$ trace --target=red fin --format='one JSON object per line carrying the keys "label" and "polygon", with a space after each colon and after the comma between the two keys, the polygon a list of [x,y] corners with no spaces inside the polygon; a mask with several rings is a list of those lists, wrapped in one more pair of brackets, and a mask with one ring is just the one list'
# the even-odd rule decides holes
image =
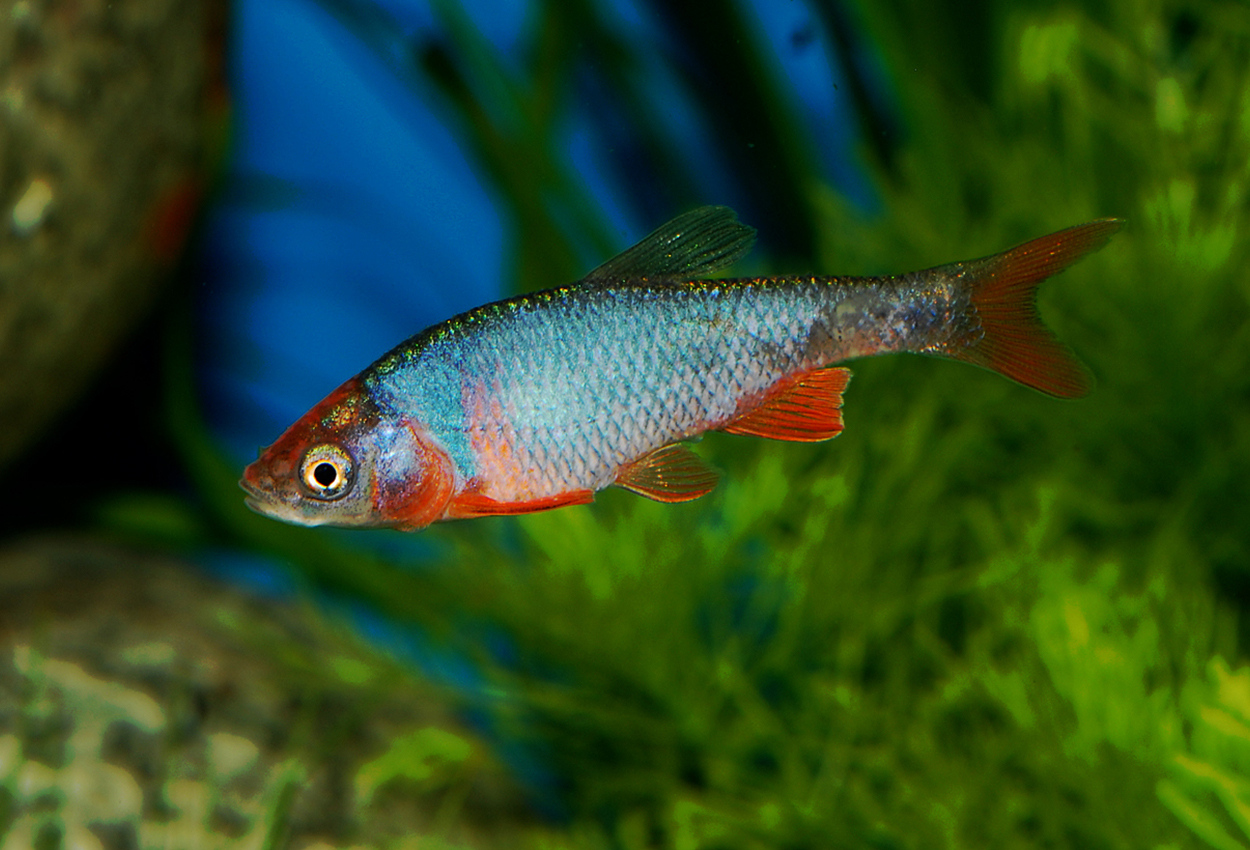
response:
{"label": "red fin", "polygon": [[830,368],[816,370],[778,383],[760,406],[721,429],[726,433],[761,437],[788,441],[811,442],[826,440],[836,436],[844,429],[841,414],[842,394],[850,380],[851,372],[845,368]]}
{"label": "red fin", "polygon": [[573,505],[588,504],[594,501],[593,491],[582,489],[531,500],[514,502],[501,502],[474,492],[464,492],[455,497],[451,502],[444,517],[446,519],[456,519],[500,515],[517,515],[542,511]]}
{"label": "red fin", "polygon": [[616,485],[653,500],[670,503],[688,501],[701,497],[715,487],[719,477],[702,459],[683,444],[676,443],[658,449],[627,465],[620,470],[615,481]]}
{"label": "red fin", "polygon": [[1068,348],[1043,325],[1036,308],[1036,287],[1040,282],[1104,246],[1123,223],[1119,219],[1101,219],[1038,238],[993,257],[962,264],[973,290],[971,298],[985,335],[968,347],[950,346],[947,355],[988,368],[1044,393],[1061,398],[1076,398],[1088,393],[1093,382],[1088,372]]}

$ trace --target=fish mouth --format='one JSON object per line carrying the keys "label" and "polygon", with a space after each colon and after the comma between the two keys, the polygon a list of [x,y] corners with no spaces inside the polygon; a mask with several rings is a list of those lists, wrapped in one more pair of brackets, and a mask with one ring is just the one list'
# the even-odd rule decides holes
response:
{"label": "fish mouth", "polygon": [[274,511],[272,504],[272,499],[264,489],[249,480],[245,471],[245,476],[239,480],[238,484],[243,491],[248,494],[244,500],[246,506],[255,513],[267,516],[272,516]]}
{"label": "fish mouth", "polygon": [[245,480],[239,480],[239,486],[248,494],[244,499],[244,504],[252,511],[261,515],[271,515],[272,509],[260,490],[256,487]]}
{"label": "fish mouth", "polygon": [[[296,525],[309,525],[292,507],[276,503],[272,499],[257,493],[255,495],[249,495],[243,500],[246,507],[255,513],[264,517]],[[253,489],[243,485],[243,489],[250,493],[257,492]]]}
{"label": "fish mouth", "polygon": [[260,488],[247,479],[246,475],[237,482],[240,488],[249,494],[249,498],[245,500],[249,504],[261,498],[262,492]]}
{"label": "fish mouth", "polygon": [[239,481],[239,486],[247,495],[244,500],[246,507],[257,514],[286,523],[303,526],[313,524],[303,517],[295,504],[285,504],[278,494],[249,479],[246,469],[243,477]]}

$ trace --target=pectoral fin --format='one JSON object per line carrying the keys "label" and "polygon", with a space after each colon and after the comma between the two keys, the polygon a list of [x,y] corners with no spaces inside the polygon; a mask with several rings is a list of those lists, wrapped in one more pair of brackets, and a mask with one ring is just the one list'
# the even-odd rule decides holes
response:
{"label": "pectoral fin", "polygon": [[844,429],[841,415],[842,395],[852,374],[847,368],[828,368],[813,371],[781,382],[773,388],[762,404],[720,430],[728,433],[790,441],[811,442],[826,440],[836,436]]}
{"label": "pectoral fin", "polygon": [[593,490],[575,490],[569,492],[527,501],[501,502],[477,493],[469,492],[461,493],[452,500],[445,515],[444,519],[458,519],[502,515],[517,515],[549,510],[572,505],[587,504],[593,502]]}
{"label": "pectoral fin", "polygon": [[672,503],[692,500],[703,496],[715,487],[720,476],[684,444],[676,443],[658,449],[627,465],[620,470],[615,481],[616,485],[656,501]]}

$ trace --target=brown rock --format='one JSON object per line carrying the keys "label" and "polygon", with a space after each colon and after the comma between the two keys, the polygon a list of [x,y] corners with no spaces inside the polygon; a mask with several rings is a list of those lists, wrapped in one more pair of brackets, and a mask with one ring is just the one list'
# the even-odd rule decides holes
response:
{"label": "brown rock", "polygon": [[210,128],[224,125],[224,94],[219,81],[221,6],[216,0],[16,0],[0,7],[0,465],[13,457],[41,426],[73,399],[149,305],[180,251],[207,173]]}
{"label": "brown rock", "polygon": [[[46,537],[0,547],[0,776],[17,777],[17,794],[5,802],[8,822],[0,822],[0,844],[20,847],[33,842],[51,817],[66,830],[66,844],[92,832],[106,846],[223,846],[222,837],[255,847],[265,835],[284,834],[290,847],[387,844],[402,836],[437,835],[463,847],[508,847],[515,830],[533,826],[515,787],[476,736],[457,721],[453,702],[306,605],[261,601],[206,577],[193,566],[83,538]],[[429,762],[429,776],[378,783],[395,745],[414,738],[461,741],[472,753],[466,760]]]}

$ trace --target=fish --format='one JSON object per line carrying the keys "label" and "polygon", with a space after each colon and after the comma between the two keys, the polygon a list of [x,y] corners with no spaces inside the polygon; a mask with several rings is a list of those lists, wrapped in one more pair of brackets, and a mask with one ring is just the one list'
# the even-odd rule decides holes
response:
{"label": "fish", "polygon": [[338,387],[286,430],[245,469],[240,482],[250,509],[279,520],[305,526],[385,527],[414,531],[445,520],[523,514],[591,502],[599,490],[613,485],[661,502],[685,502],[713,490],[719,476],[688,444],[710,430],[798,443],[829,440],[843,431],[843,395],[852,374],[842,362],[891,352],[913,352],[972,363],[1056,398],[1079,398],[1091,389],[1090,373],[1041,321],[1036,306],[1037,284],[1106,244],[1123,222],[1109,217],[1061,230],[995,255],[903,274],[871,277],[805,276],[713,278],[745,256],[755,243],[755,232],[725,206],[709,206],[683,213],[573,284],[486,304],[416,334]]}

